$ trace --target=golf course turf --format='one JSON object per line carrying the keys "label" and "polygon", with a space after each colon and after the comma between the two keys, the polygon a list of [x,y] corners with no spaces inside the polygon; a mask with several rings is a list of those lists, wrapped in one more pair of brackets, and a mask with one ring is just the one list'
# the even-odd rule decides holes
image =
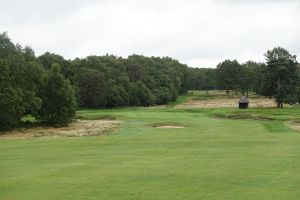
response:
{"label": "golf course turf", "polygon": [[[98,119],[110,117],[121,121],[119,129],[115,132],[105,136],[75,137],[46,137],[26,139],[0,139],[0,200],[60,200],[65,199],[80,200],[84,199],[95,200],[121,200],[125,199],[162,200],[224,199],[259,200],[295,200],[300,199],[300,133],[291,130],[284,125],[284,120],[297,119],[300,115],[300,107],[293,107],[280,110],[268,108],[260,108],[241,111],[235,108],[182,110],[169,107],[148,109],[150,108],[98,110],[84,110],[78,111],[77,115],[89,119]],[[271,120],[245,119],[230,119],[225,116],[241,113],[258,116],[269,116]],[[166,124],[179,124],[185,128],[158,128],[154,125],[159,123]]]}

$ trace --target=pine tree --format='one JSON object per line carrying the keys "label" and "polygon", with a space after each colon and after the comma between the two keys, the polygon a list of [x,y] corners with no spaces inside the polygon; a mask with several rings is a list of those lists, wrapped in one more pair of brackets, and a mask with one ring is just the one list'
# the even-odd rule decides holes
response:
{"label": "pine tree", "polygon": [[265,78],[263,88],[263,95],[270,97],[275,97],[277,103],[277,107],[283,108],[283,103],[287,103],[292,104],[296,103],[298,98],[297,95],[297,89],[298,81],[299,77],[297,73],[297,65],[296,56],[291,55],[288,51],[280,47],[278,47],[266,53],[267,65],[265,73]]}

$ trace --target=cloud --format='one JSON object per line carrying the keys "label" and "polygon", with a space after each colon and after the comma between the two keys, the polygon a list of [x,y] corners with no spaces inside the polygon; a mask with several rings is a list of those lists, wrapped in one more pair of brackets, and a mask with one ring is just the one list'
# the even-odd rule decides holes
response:
{"label": "cloud", "polygon": [[258,4],[267,3],[271,4],[278,3],[299,3],[299,1],[297,0],[254,0],[248,1],[250,0],[216,0],[214,1],[218,3],[222,3],[239,4]]}
{"label": "cloud", "polygon": [[119,55],[125,57],[131,54],[143,54],[149,56],[168,56],[173,57],[193,67],[214,67],[224,59],[237,59],[241,62],[250,60],[264,61],[263,53],[276,46],[281,46],[300,56],[300,42],[298,38],[300,34],[299,2],[294,0],[282,1],[250,1],[224,0],[205,0],[201,1],[193,0],[167,0],[163,1],[155,0],[150,1],[134,0],[100,0],[46,1],[30,0],[26,1],[6,0],[0,0],[0,31],[7,31],[13,40],[22,44],[30,44],[39,55],[47,51],[56,52],[68,58],[83,57],[93,54],[101,55],[106,53]]}

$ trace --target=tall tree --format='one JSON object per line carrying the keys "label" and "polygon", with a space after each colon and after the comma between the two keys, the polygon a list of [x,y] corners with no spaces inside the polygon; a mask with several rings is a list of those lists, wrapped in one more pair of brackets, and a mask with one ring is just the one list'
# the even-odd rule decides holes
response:
{"label": "tall tree", "polygon": [[37,118],[42,122],[49,125],[63,125],[69,123],[75,115],[76,106],[76,102],[73,90],[69,81],[69,80],[65,79],[63,75],[60,73],[60,69],[59,64],[52,64],[51,70],[49,72],[47,76],[40,92],[40,95],[43,101],[41,108],[37,114]]}
{"label": "tall tree", "polygon": [[297,71],[297,63],[296,56],[290,54],[285,48],[277,47],[272,50],[267,51],[266,56],[267,65],[265,73],[265,78],[263,88],[263,95],[270,97],[275,97],[277,103],[277,107],[281,108],[283,107],[283,103],[287,103],[292,104],[296,102],[298,98],[297,95],[297,88],[299,77]]}
{"label": "tall tree", "polygon": [[[2,80],[2,103],[4,102],[8,103],[6,107],[1,110],[6,110],[9,122],[13,119],[14,123],[5,123],[11,127],[17,125],[23,115],[28,114],[32,114],[40,108],[42,100],[37,95],[38,89],[41,84],[41,80],[44,72],[41,66],[37,63],[35,59],[34,52],[30,47],[26,47],[23,49],[21,45],[14,45],[9,38],[6,33],[2,33],[4,34],[0,34],[0,54],[1,64],[3,68],[1,71],[3,77]],[[15,105],[11,109],[10,105]]]}
{"label": "tall tree", "polygon": [[217,67],[216,72],[217,78],[217,82],[220,89],[225,89],[228,96],[229,98],[229,90],[233,90],[237,91],[237,90],[239,87],[240,77],[241,71],[241,67],[239,63],[235,60],[231,61],[232,60],[225,60],[224,62],[220,63]]}
{"label": "tall tree", "polygon": [[92,69],[88,69],[82,74],[80,76],[78,84],[80,89],[79,95],[80,101],[80,105],[83,107],[89,107],[96,108],[105,107],[107,103],[107,99],[106,98],[108,91],[108,85],[105,78],[104,74],[99,72],[99,71]]}

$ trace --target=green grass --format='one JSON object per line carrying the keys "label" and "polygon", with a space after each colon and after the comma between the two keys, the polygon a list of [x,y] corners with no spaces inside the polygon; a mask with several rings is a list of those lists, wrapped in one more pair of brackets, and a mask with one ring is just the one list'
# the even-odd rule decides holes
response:
{"label": "green grass", "polygon": [[204,91],[188,91],[186,95],[182,95],[178,96],[178,97],[175,102],[170,102],[168,105],[169,107],[184,103],[190,100],[206,100],[213,99],[217,97],[224,96],[224,92],[216,91],[208,91],[210,92]]}
{"label": "green grass", "polygon": [[[141,109],[82,110],[76,115],[89,119],[113,118],[122,121],[120,129],[111,135],[98,137],[46,138],[0,140],[0,200],[59,200],[63,199],[78,200],[84,199],[93,200],[99,199],[120,200],[126,199],[131,200],[172,200],[215,199],[230,200],[235,199],[250,200],[296,200],[300,199],[300,133],[292,131],[282,124],[285,120],[300,118],[300,107],[281,109],[251,109],[247,110],[229,109],[215,109],[177,110],[169,107],[164,109]],[[232,120],[225,117],[237,113],[246,113],[252,115],[265,115],[274,117],[274,120]],[[164,129],[154,128],[152,124],[164,124],[171,123],[185,125],[185,129]],[[224,114],[225,118],[213,118],[216,113]]]}
{"label": "green grass", "polygon": [[[223,115],[226,117],[231,116],[229,115],[246,114],[256,116],[268,117],[273,118],[277,120],[283,121],[288,120],[293,120],[300,119],[300,107],[298,106],[294,106],[292,107],[288,107],[283,109],[269,108],[261,108],[241,109],[224,108],[212,109],[199,109],[198,111],[206,113],[210,116],[215,116],[213,115],[219,114]],[[193,112],[197,111],[196,109],[192,110],[189,111]]]}

